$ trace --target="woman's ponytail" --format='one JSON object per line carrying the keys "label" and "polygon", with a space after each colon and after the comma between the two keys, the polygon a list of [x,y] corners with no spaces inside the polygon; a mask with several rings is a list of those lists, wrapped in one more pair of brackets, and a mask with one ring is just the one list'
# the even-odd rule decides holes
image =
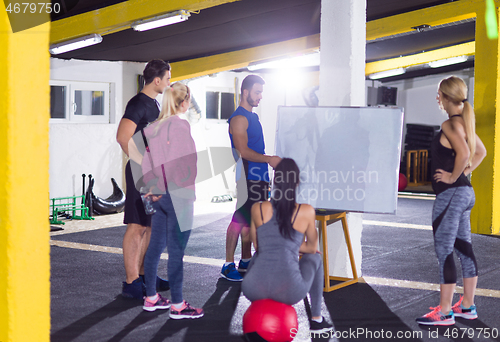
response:
{"label": "woman's ponytail", "polygon": [[468,163],[470,164],[475,153],[476,144],[475,121],[474,109],[467,99],[467,87],[465,83],[461,78],[454,76],[450,76],[440,82],[438,88],[447,99],[457,105],[463,104],[463,107],[461,115],[465,124],[465,131],[467,138],[467,142],[470,153]]}

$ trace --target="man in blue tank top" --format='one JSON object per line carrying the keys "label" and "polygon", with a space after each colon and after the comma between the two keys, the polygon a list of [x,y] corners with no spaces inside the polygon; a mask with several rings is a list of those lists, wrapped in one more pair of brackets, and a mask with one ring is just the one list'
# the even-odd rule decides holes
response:
{"label": "man in blue tank top", "polygon": [[[268,163],[273,168],[281,161],[281,157],[265,155],[265,145],[262,127],[257,114],[253,113],[252,109],[257,106],[262,98],[263,86],[266,82],[258,75],[249,75],[242,81],[240,105],[228,120],[229,126],[229,134],[234,155],[238,163],[236,179],[237,183],[237,207],[226,233],[226,262],[221,269],[221,276],[231,281],[242,281],[242,276],[238,271],[245,272],[251,259],[251,243],[249,234],[250,222],[250,211],[253,204],[260,201],[267,200],[269,183]],[[240,234],[242,243],[242,256],[237,270],[234,261],[234,255]]]}

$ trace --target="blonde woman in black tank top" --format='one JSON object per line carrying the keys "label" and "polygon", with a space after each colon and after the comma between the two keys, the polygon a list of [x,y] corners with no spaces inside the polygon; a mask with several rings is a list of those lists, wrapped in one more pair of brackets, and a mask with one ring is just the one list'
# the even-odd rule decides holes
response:
{"label": "blonde woman in black tank top", "polygon": [[[441,81],[439,85],[437,99],[439,107],[448,115],[448,120],[443,122],[441,131],[432,142],[431,149],[431,159],[432,185],[436,195],[433,208],[433,232],[435,251],[438,259],[440,282],[440,303],[432,311],[416,320],[421,325],[455,325],[455,316],[473,320],[478,317],[474,303],[474,297],[477,281],[477,265],[471,243],[470,213],[475,201],[474,191],[466,176],[470,174],[481,162],[486,154],[485,147],[475,132],[474,110],[467,100],[467,88],[463,80],[454,75]],[[458,255],[461,261],[464,290],[464,296],[452,307],[452,302],[455,290],[457,274],[453,257],[454,252]]]}

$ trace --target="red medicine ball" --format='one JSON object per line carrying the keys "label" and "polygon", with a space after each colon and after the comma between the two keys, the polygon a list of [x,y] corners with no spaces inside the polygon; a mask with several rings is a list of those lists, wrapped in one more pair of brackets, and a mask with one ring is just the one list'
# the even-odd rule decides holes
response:
{"label": "red medicine ball", "polygon": [[404,191],[407,186],[407,177],[402,173],[399,174],[398,191]]}
{"label": "red medicine ball", "polygon": [[248,341],[288,342],[293,340],[293,338],[297,332],[298,324],[297,315],[295,310],[292,306],[269,299],[254,301],[247,310],[243,317],[243,331]]}

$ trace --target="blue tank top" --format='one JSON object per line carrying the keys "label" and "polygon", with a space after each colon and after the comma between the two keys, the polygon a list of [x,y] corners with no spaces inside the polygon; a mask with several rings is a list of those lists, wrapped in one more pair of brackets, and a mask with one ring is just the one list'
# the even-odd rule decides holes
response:
{"label": "blue tank top", "polygon": [[[263,154],[265,153],[265,146],[262,127],[257,114],[248,111],[242,107],[240,105],[233,114],[229,117],[228,121],[229,125],[232,118],[238,115],[244,116],[248,122],[247,134],[248,138],[248,147],[258,153]],[[252,180],[269,182],[269,175],[267,163],[259,163],[250,161],[243,159],[243,166],[244,164],[247,179]],[[229,131],[229,134],[232,148],[235,148],[232,135]]]}

